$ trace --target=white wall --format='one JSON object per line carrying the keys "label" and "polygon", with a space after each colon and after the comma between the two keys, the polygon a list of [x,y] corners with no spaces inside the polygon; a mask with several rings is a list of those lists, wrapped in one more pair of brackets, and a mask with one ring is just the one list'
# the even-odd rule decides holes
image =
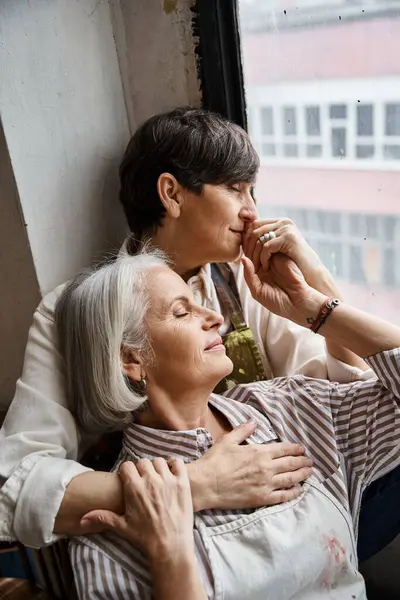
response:
{"label": "white wall", "polygon": [[21,0],[0,3],[0,111],[25,221],[40,289],[44,294],[69,277],[106,247],[117,245],[123,235],[123,221],[117,199],[117,166],[129,135],[126,113],[108,3],[95,0]]}
{"label": "white wall", "polygon": [[190,10],[195,0],[110,0],[110,5],[115,33],[115,37],[131,130],[135,129],[138,124],[153,114],[179,106],[189,105],[201,106],[201,95],[196,66],[195,45],[191,27],[193,14]]}

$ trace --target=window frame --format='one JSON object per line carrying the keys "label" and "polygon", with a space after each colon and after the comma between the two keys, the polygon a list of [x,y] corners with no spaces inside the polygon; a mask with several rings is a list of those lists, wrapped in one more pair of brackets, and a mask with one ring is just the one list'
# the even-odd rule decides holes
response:
{"label": "window frame", "polygon": [[202,106],[207,109],[221,114],[247,130],[247,119],[244,80],[241,53],[240,32],[237,0],[196,0],[192,9],[194,14],[193,21],[193,32],[198,41],[196,48],[198,71],[202,94]]}

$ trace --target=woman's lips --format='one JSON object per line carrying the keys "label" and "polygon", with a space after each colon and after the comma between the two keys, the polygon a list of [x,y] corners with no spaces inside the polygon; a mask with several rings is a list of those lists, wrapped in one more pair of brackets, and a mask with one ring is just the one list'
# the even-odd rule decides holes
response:
{"label": "woman's lips", "polygon": [[225,346],[222,344],[218,344],[214,346],[205,350],[205,351],[209,352],[214,351],[225,351]]}
{"label": "woman's lips", "polygon": [[223,344],[222,339],[219,335],[212,343],[207,346],[206,345],[205,351],[216,351],[225,350],[225,348]]}

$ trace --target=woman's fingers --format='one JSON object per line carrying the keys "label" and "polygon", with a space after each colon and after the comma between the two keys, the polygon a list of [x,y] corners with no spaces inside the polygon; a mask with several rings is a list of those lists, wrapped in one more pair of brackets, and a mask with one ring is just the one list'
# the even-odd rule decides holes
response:
{"label": "woman's fingers", "polygon": [[244,267],[244,277],[247,284],[249,288],[250,292],[255,299],[258,299],[262,291],[262,283],[258,275],[256,274],[254,265],[252,261],[247,257],[242,257],[242,263]]}
{"label": "woman's fingers", "polygon": [[259,255],[259,262],[258,267],[256,271],[261,267],[264,272],[268,271],[270,267],[270,260],[273,254],[281,252],[284,244],[284,240],[280,237],[277,237],[273,239],[263,244],[264,245],[258,244],[261,248]]}
{"label": "woman's fingers", "polygon": [[241,444],[256,431],[257,427],[257,423],[254,421],[249,421],[236,427],[230,432],[223,435],[220,440],[215,443],[219,445],[224,444]]}
{"label": "woman's fingers", "polygon": [[168,461],[169,468],[172,474],[178,477],[183,477],[181,476],[187,475],[187,473],[185,465],[182,459],[177,458],[173,458]]}
{"label": "woman's fingers", "polygon": [[117,515],[117,514],[107,510],[94,510],[84,515],[79,523],[82,530],[80,534],[86,534],[101,533],[105,531],[112,530],[119,532],[123,531],[125,528],[125,522],[123,516]]}
{"label": "woman's fingers", "polygon": [[274,466],[275,474],[279,474],[291,472],[296,471],[303,468],[312,466],[312,460],[305,456],[289,456],[282,458],[277,458],[274,462]]}
{"label": "woman's fingers", "polygon": [[163,477],[169,476],[171,473],[169,465],[165,459],[161,458],[156,458],[152,461],[152,465],[154,469],[157,473]]}
{"label": "woman's fingers", "polygon": [[303,490],[301,485],[296,485],[291,488],[287,489],[282,489],[271,492],[269,496],[269,505],[274,505],[283,503],[294,499],[301,495]]}
{"label": "woman's fingers", "polygon": [[125,484],[131,484],[135,487],[140,481],[140,475],[136,466],[132,461],[125,461],[121,466],[119,472],[120,477],[124,485]]}
{"label": "woman's fingers", "polygon": [[278,221],[272,224],[264,224],[264,220],[261,225],[255,227],[253,223],[252,228],[247,231],[244,237],[243,248],[245,253],[254,263],[257,271],[259,266],[258,259],[260,253],[262,249],[263,245],[259,238],[263,235],[273,232],[276,234],[281,224],[281,221]]}
{"label": "woman's fingers", "polygon": [[[278,442],[270,444],[263,446],[268,449],[270,458],[275,459],[279,459],[287,457],[287,461],[292,457],[301,457],[305,452],[305,448],[301,445],[296,443],[282,442]],[[276,470],[276,473],[283,471]]]}
{"label": "woman's fingers", "polygon": [[298,484],[304,481],[310,477],[313,473],[313,469],[310,467],[304,467],[291,472],[286,473],[282,473],[273,477],[272,480],[274,486],[279,489],[290,488],[294,485]]}
{"label": "woman's fingers", "polygon": [[154,474],[154,468],[152,462],[148,459],[140,459],[135,465],[138,472],[141,477],[145,476],[145,475],[149,476],[153,474]]}

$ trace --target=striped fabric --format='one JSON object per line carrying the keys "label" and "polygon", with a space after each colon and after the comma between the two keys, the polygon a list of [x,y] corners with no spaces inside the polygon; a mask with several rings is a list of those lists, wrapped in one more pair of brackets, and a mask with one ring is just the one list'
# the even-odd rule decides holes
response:
{"label": "striped fabric", "polygon": [[[340,384],[298,376],[244,385],[228,391],[225,396],[211,395],[210,404],[224,415],[233,427],[253,418],[257,421],[258,427],[254,435],[249,438],[248,443],[263,444],[279,440],[302,443],[306,448],[307,453],[314,461],[315,475],[330,491],[344,508],[351,513],[356,532],[362,493],[368,484],[396,467],[400,462],[400,349],[378,354],[367,361],[375,372],[378,378],[349,384]],[[71,542],[70,553],[80,599],[98,598],[144,599],[151,600],[152,594],[147,562],[141,552],[113,534],[105,534],[76,539]],[[208,431],[202,428],[180,432],[155,430],[134,424],[125,433],[122,451],[115,469],[124,461],[147,457],[180,457],[187,462],[195,460],[210,448],[213,441]],[[231,522],[253,510],[205,510],[196,515],[207,527]],[[197,558],[202,570],[203,580],[210,571],[206,556],[198,554]],[[307,539],[303,543],[306,551]]]}

